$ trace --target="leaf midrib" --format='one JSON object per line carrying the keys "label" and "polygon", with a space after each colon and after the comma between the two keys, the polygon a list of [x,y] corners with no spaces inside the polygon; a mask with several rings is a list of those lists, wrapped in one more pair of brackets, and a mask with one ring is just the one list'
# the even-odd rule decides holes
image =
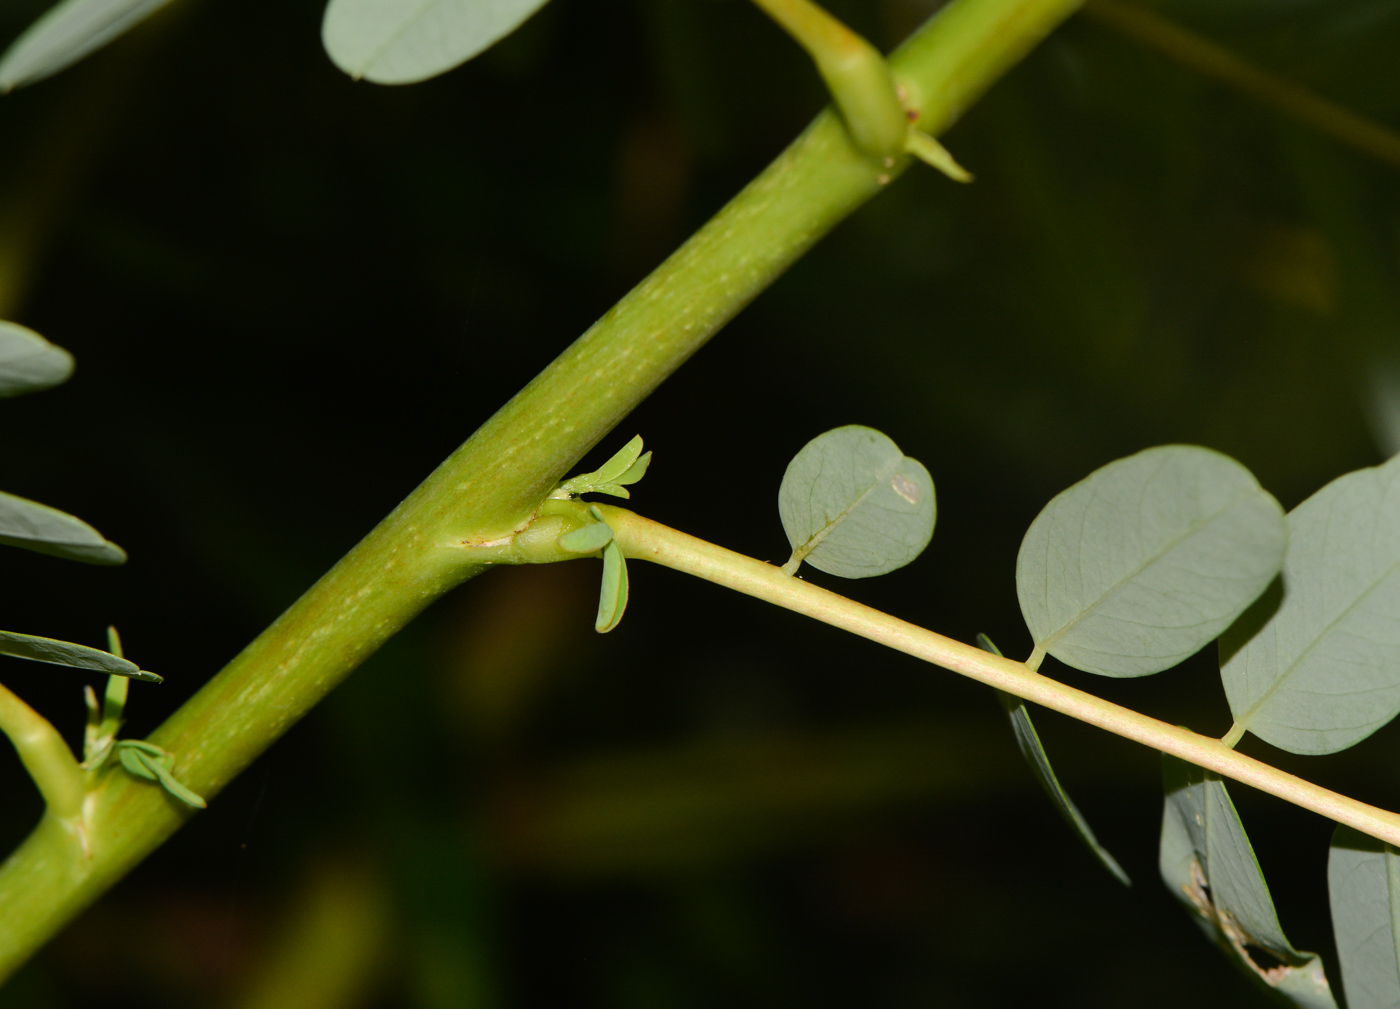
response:
{"label": "leaf midrib", "polygon": [[852,503],[794,550],[792,560],[805,561],[833,530],[847,519],[886,479],[890,478],[904,460],[902,456],[879,472],[869,485]]}
{"label": "leaf midrib", "polygon": [[1107,588],[1088,606],[1082,609],[1078,615],[1055,632],[1036,644],[1047,651],[1055,643],[1061,639],[1095,611],[1107,598],[1150,566],[1160,560],[1181,543],[1198,533],[1235,507],[1264,492],[1260,489],[1254,489],[1233,500],[1192,529],[1172,539],[1153,555],[1147,558],[1130,572]]}
{"label": "leaf midrib", "polygon": [[1236,721],[1240,727],[1247,729],[1264,705],[1326,637],[1330,635],[1340,622],[1386,581],[1400,569],[1400,557],[1396,558],[1372,583],[1319,632],[1267,689]]}

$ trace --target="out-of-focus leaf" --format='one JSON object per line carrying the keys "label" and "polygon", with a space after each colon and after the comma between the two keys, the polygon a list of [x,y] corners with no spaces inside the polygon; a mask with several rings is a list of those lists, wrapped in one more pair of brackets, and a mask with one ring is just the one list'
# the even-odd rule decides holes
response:
{"label": "out-of-focus leaf", "polygon": [[[1020,750],[1033,774],[1061,815],[1100,862],[1111,874],[1126,886],[1131,886],[1131,880],[1113,856],[1098,842],[1094,833],[1057,778],[1033,724],[1025,700],[997,689],[996,693],[1003,708],[1007,713]],[[978,633],[977,643],[982,649],[998,656],[1003,655],[986,634]]]}
{"label": "out-of-focus leaf", "polygon": [[791,575],[804,560],[820,570],[843,577],[860,578],[883,574],[908,564],[924,550],[932,536],[936,518],[934,483],[924,465],[904,455],[893,441],[879,431],[857,424],[828,431],[809,442],[788,464],[779,492],[779,512],[794,553],[783,569]]}
{"label": "out-of-focus leaf", "polygon": [[485,50],[510,33],[544,5],[547,0],[329,0],[322,23],[323,46],[337,66],[352,77],[383,84],[404,84],[420,81],[448,71]]}
{"label": "out-of-focus leaf", "polygon": [[0,397],[10,397],[49,388],[63,382],[72,374],[74,363],[71,355],[25,327],[9,322],[0,321]]}
{"label": "out-of-focus leaf", "polygon": [[1282,571],[1282,593],[1270,592],[1221,637],[1222,677],[1238,732],[1246,729],[1272,744],[1299,754],[1324,754],[1344,749],[1362,740],[1400,713],[1400,460],[1400,455],[1382,466],[1360,470],[1336,479],[1289,514],[1290,546]]}
{"label": "out-of-focus leaf", "polygon": [[113,565],[124,563],[127,558],[122,548],[104,539],[97,530],[71,515],[27,499],[0,492],[0,545],[8,545],[92,564]]}
{"label": "out-of-focus leaf", "polygon": [[1109,464],[1055,497],[1033,522],[1021,545],[1017,563],[1017,590],[1023,614],[1037,647],[1077,669],[1123,678],[1155,673],[1179,663],[1216,637],[1261,594],[1279,570],[1288,540],[1284,511],[1243,466],[1226,456],[1201,447],[1175,445],[1152,448]]}
{"label": "out-of-focus leaf", "polygon": [[0,59],[0,90],[6,91],[35,82],[61,71],[114,39],[166,4],[170,0],[62,0],[43,15],[13,43]]}
{"label": "out-of-focus leaf", "polygon": [[111,653],[72,643],[41,637],[0,630],[0,654],[41,662],[75,668],[93,670],[150,682],[162,682],[162,678],[154,673],[142,670],[135,664]]}
{"label": "out-of-focus leaf", "polygon": [[1330,905],[1347,1009],[1397,1009],[1400,1005],[1400,852],[1386,843],[1340,824],[1332,837],[1328,868]]}
{"label": "out-of-focus leaf", "polygon": [[1335,1009],[1336,1005],[1318,955],[1294,949],[1282,932],[1273,901],[1245,831],[1223,783],[1216,775],[1164,753],[1163,760],[1165,803],[1158,865],[1165,884],[1211,940],[1252,980],[1301,1009]]}

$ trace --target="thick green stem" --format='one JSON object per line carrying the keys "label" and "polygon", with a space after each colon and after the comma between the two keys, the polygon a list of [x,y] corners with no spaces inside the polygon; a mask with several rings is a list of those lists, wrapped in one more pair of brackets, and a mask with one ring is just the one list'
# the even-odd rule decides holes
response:
{"label": "thick green stem", "polygon": [[679,570],[808,616],[937,665],[1252,786],[1392,844],[1400,845],[1400,815],[1330,791],[1233,750],[1225,743],[1158,720],[1033,672],[1027,665],[942,636],[786,574],[778,568],[671,529],[620,508],[599,506],[625,555]]}
{"label": "thick green stem", "polygon": [[[834,116],[826,112],[721,212],[499,411],[354,549],[157,731],[150,740],[175,755],[174,773],[193,790],[210,799],[398,629],[445,591],[486,567],[512,534],[526,525],[551,487],[607,432],[809,247],[898,174],[859,154]],[[152,783],[114,773],[105,776],[87,803],[93,857],[77,861],[43,824],[0,868],[0,980],[7,976],[52,934],[173,833],[191,812]],[[921,112],[920,128],[935,134],[955,120],[971,101],[1078,6],[1079,0],[956,0],[917,33],[890,61],[910,108]]]}

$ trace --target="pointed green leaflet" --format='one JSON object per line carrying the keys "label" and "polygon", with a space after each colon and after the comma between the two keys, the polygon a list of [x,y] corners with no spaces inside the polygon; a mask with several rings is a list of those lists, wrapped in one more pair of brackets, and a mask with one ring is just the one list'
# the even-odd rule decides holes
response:
{"label": "pointed green leaflet", "polygon": [[162,677],[141,669],[134,663],[105,651],[63,641],[13,632],[0,631],[0,653],[29,660],[73,668],[93,670],[150,682],[163,682]]}
{"label": "pointed green leaflet", "polygon": [[[1049,761],[1048,756],[1031,720],[1027,704],[1024,700],[997,689],[996,693],[1003,709],[1007,713],[1021,753],[1032,773],[1061,815],[1103,866],[1117,879],[1126,886],[1131,886],[1131,880],[1116,860],[1098,841],[1094,833],[1059,781]],[[976,640],[979,648],[999,656],[1003,655],[987,635],[978,633]]]}
{"label": "pointed green leaflet", "polygon": [[[1206,934],[1244,974],[1268,991],[1303,1009],[1337,1009],[1319,956],[1294,949],[1282,932],[1274,905],[1254,852],[1223,782],[1215,775],[1164,753],[1163,770],[1165,798],[1159,862],[1163,882]],[[1262,951],[1278,963],[1257,961],[1257,951]]]}
{"label": "pointed green leaflet", "polygon": [[1288,539],[1283,510],[1243,466],[1223,454],[1195,446],[1172,445],[1150,449],[1106,465],[1053,499],[1030,526],[1018,554],[1016,579],[1021,610],[1038,650],[1076,668],[1101,675],[1128,677],[1157,673],[1184,660],[1216,637],[1265,590],[1280,568]]}
{"label": "pointed green leaflet", "polygon": [[1340,824],[1332,837],[1328,866],[1330,905],[1347,1009],[1395,1009],[1400,1006],[1400,852],[1388,844]]}

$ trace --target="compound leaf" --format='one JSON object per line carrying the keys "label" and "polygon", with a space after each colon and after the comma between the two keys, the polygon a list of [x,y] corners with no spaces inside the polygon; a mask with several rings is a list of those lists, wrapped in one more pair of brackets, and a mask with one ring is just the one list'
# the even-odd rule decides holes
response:
{"label": "compound leaf", "polygon": [[162,678],[155,674],[142,670],[135,664],[111,653],[64,641],[0,630],[0,654],[41,662],[75,668],[92,670],[152,682],[162,682]]}
{"label": "compound leaf", "polygon": [[[1163,766],[1165,797],[1159,864],[1164,883],[1207,935],[1241,971],[1261,986],[1301,1009],[1337,1009],[1318,955],[1294,949],[1282,931],[1273,902],[1246,833],[1222,781],[1215,775],[1164,753]],[[1260,950],[1278,964],[1261,964],[1254,958]]]}
{"label": "compound leaf", "polygon": [[1348,1009],[1397,1009],[1400,1005],[1400,852],[1388,844],[1343,825],[1338,825],[1332,838],[1328,867],[1330,905],[1342,977]]}
{"label": "compound leaf", "polygon": [[117,37],[166,4],[170,0],[64,0],[51,8],[15,40],[0,59],[0,90],[5,91],[33,83],[61,71]]}
{"label": "compound leaf", "polygon": [[322,23],[323,46],[337,66],[352,77],[383,84],[404,84],[420,81],[448,71],[495,44],[541,8],[547,0],[329,0]]}
{"label": "compound leaf", "polygon": [[1301,754],[1324,754],[1344,749],[1362,740],[1400,713],[1400,459],[1400,455],[1381,466],[1359,470],[1336,479],[1289,513],[1290,542],[1279,591],[1271,592],[1221,637],[1221,676],[1238,731],[1247,730],[1274,745]]}
{"label": "compound leaf", "polygon": [[121,548],[105,539],[97,530],[73,516],[53,508],[13,495],[0,492],[0,544],[24,548],[29,550],[93,564],[112,565],[124,563],[128,557]]}
{"label": "compound leaf", "polygon": [[1280,569],[1288,539],[1283,509],[1243,466],[1226,456],[1201,447],[1174,445],[1152,448],[1105,466],[1055,497],[1030,526],[1017,559],[1017,589],[1021,608],[1037,648],[1076,668],[1101,675],[1128,677],[1152,674],[1178,664],[1216,637],[1262,593]]}
{"label": "compound leaf", "polygon": [[74,363],[71,355],[25,327],[9,322],[0,321],[0,398],[15,396],[49,388],[63,382],[72,374]]}
{"label": "compound leaf", "polygon": [[826,432],[809,442],[788,464],[779,492],[779,512],[793,552],[783,571],[791,575],[804,560],[820,570],[843,577],[860,578],[883,574],[908,564],[924,550],[932,536],[936,518],[934,483],[924,465],[904,455],[892,440],[877,430],[855,424]]}
{"label": "compound leaf", "polygon": [[[1113,856],[1099,844],[1092,830],[1057,778],[1033,724],[1025,700],[997,689],[998,699],[1009,717],[1019,749],[1035,777],[1061,815],[1104,867],[1125,886],[1131,886],[1131,880]],[[1003,655],[985,634],[978,634],[977,643],[982,649],[998,656]]]}

